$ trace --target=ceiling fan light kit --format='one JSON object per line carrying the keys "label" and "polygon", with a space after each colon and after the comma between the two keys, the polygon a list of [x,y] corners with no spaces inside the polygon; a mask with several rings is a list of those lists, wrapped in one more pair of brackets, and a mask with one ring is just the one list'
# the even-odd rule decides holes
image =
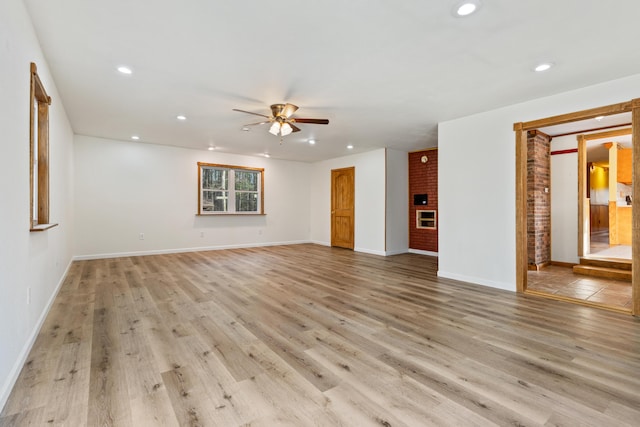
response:
{"label": "ceiling fan light kit", "polygon": [[329,120],[325,119],[295,118],[291,116],[297,111],[299,107],[289,103],[284,104],[273,104],[270,106],[271,112],[271,116],[238,109],[232,109],[236,111],[259,116],[266,118],[265,121],[243,125],[243,129],[249,126],[271,124],[268,132],[276,136],[280,136],[282,144],[282,138],[294,132],[299,132],[301,129],[295,125],[295,123],[316,124],[328,124]]}
{"label": "ceiling fan light kit", "polygon": [[293,131],[293,129],[290,124],[285,122],[281,125],[280,130],[282,136],[286,136],[292,133]]}

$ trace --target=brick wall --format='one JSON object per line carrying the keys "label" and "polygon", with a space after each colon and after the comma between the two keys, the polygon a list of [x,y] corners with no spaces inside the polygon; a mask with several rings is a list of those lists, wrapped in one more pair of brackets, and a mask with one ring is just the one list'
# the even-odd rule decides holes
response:
{"label": "brick wall", "polygon": [[[438,215],[438,180],[437,176],[438,170],[438,153],[437,149],[409,153],[408,157],[409,167],[409,248],[433,252],[438,252],[438,230],[424,229],[420,229],[416,228],[416,210],[436,210],[436,225],[437,227],[440,219]],[[414,198],[414,194],[428,194],[428,205],[414,206],[413,202]],[[425,155],[429,158],[425,164],[421,162],[421,157]]]}
{"label": "brick wall", "polygon": [[530,268],[539,268],[547,264],[551,261],[550,245],[551,233],[550,176],[550,137],[538,131],[533,131],[528,133],[527,148],[527,243],[528,263]]}

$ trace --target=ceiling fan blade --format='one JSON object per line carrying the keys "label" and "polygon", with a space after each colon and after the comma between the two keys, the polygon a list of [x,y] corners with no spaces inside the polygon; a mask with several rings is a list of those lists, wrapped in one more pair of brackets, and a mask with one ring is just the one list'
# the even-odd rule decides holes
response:
{"label": "ceiling fan blade", "polygon": [[298,123],[320,124],[329,124],[329,120],[327,119],[320,119],[300,118],[292,118],[291,121]]}
{"label": "ceiling fan blade", "polygon": [[253,123],[242,125],[245,126],[252,126],[259,125],[268,124],[272,122],[270,119],[269,121],[265,121]]}
{"label": "ceiling fan blade", "polygon": [[289,123],[292,129],[292,132],[298,132],[302,130],[296,126],[292,123]]}
{"label": "ceiling fan blade", "polygon": [[288,103],[287,103],[282,110],[281,114],[286,118],[289,118],[297,109],[298,111],[298,106]]}
{"label": "ceiling fan blade", "polygon": [[252,112],[247,111],[238,109],[231,109],[234,111],[241,112],[245,113],[259,116],[267,118],[271,119],[270,118],[270,117],[266,115]]}

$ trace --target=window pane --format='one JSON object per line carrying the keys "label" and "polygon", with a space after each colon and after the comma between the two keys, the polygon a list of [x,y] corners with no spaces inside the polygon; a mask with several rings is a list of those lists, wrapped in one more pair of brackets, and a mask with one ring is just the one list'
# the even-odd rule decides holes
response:
{"label": "window pane", "polygon": [[258,181],[259,173],[255,171],[247,171],[235,170],[235,189],[238,191],[258,191]]}
{"label": "window pane", "polygon": [[203,176],[202,179],[202,188],[212,190],[228,190],[228,175],[229,171],[225,169],[203,168],[202,171]]}
{"label": "window pane", "polygon": [[251,192],[236,192],[236,198],[235,196],[236,204],[236,212],[258,212],[258,194]]}
{"label": "window pane", "polygon": [[202,210],[206,212],[224,212],[228,211],[228,192],[218,191],[210,191],[204,190],[202,197]]}

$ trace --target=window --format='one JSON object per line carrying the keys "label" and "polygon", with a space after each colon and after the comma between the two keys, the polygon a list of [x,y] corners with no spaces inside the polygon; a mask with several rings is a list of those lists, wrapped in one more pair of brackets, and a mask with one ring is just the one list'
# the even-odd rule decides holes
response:
{"label": "window", "polygon": [[49,106],[51,102],[37,73],[36,65],[31,62],[30,69],[30,175],[30,231],[43,231],[58,224],[49,224]]}
{"label": "window", "polygon": [[198,162],[199,171],[198,188],[199,193],[198,204],[198,215],[233,214],[264,214],[263,197],[264,169],[202,163]]}

